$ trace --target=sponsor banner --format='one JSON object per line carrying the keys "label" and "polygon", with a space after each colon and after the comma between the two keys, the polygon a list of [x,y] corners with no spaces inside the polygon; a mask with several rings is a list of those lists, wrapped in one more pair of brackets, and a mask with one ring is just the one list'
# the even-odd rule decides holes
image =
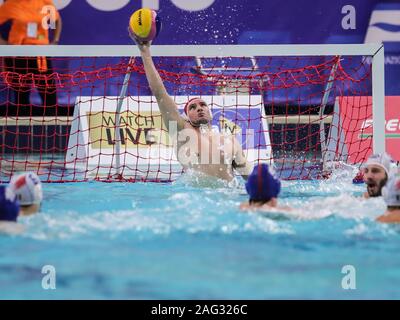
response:
{"label": "sponsor banner", "polygon": [[[347,149],[350,163],[357,163],[366,159],[372,153],[372,135],[373,131],[372,110],[372,96],[358,96],[356,97],[347,96],[339,98],[339,108],[341,123],[344,133],[343,135]],[[386,150],[396,161],[400,161],[400,96],[387,96],[385,99],[385,122]]]}
{"label": "sponsor banner", "polygon": [[368,30],[366,34],[365,43],[397,42],[400,42],[400,3],[383,3],[376,6],[371,15]]}
{"label": "sponsor banner", "polygon": [[[85,167],[100,166],[107,168],[115,167],[119,156],[119,165],[136,171],[139,166],[146,167],[147,171],[153,167],[158,170],[161,166],[180,166],[176,157],[172,139],[166,130],[155,98],[151,96],[141,96],[139,101],[134,97],[127,97],[123,100],[118,129],[120,134],[120,154],[117,154],[115,133],[116,127],[116,112],[118,97],[77,97],[68,145],[68,150],[66,158],[67,167],[76,169],[77,163]],[[258,159],[262,161],[271,161],[272,156],[270,139],[261,96],[201,96],[211,107],[213,117],[212,128],[224,134],[235,135],[239,141],[249,161],[254,161]],[[186,102],[193,97],[177,96],[175,100],[181,113]]]}
{"label": "sponsor banner", "polygon": [[386,95],[400,95],[400,79],[398,75],[400,74],[400,3],[378,3],[372,12],[365,38],[365,43],[384,43],[385,55],[385,88]]}
{"label": "sponsor banner", "polygon": [[[165,130],[162,120],[160,112],[155,112],[143,111],[139,113],[126,110],[120,114],[120,122],[119,126],[120,130],[121,145],[130,148],[136,147],[139,148],[146,148],[151,145],[158,144],[164,146],[170,146],[169,137]],[[93,149],[113,149],[115,144],[115,130],[116,126],[115,119],[115,112],[103,112],[87,112],[86,117],[89,129],[89,140]]]}

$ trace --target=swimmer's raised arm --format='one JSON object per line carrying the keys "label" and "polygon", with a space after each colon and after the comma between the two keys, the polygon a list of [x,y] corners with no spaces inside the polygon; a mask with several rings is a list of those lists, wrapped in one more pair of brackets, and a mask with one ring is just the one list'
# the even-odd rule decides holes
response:
{"label": "swimmer's raised arm", "polygon": [[156,98],[161,112],[164,123],[169,131],[170,120],[176,122],[178,130],[183,130],[185,123],[185,121],[180,115],[176,104],[172,98],[167,92],[163,82],[155,66],[151,55],[150,48],[151,42],[147,41],[141,41],[137,39],[133,38],[136,42],[140,51],[143,62],[144,68],[149,85],[151,90],[153,94]]}

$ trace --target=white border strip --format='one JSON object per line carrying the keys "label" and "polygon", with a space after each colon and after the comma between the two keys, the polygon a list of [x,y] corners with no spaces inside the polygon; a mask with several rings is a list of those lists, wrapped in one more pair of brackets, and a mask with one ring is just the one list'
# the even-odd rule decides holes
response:
{"label": "white border strip", "polygon": [[[200,53],[202,57],[228,56],[236,56],[240,57],[247,56],[310,56],[333,55],[375,55],[383,45],[381,44],[317,44],[313,45],[155,45],[151,47],[152,56],[199,56]],[[136,45],[111,46],[65,45],[56,46],[52,45],[48,46],[31,45],[17,46],[12,45],[6,46],[0,46],[0,56],[42,56],[65,57],[82,57],[86,56],[107,57],[117,57],[140,56],[140,53]]]}

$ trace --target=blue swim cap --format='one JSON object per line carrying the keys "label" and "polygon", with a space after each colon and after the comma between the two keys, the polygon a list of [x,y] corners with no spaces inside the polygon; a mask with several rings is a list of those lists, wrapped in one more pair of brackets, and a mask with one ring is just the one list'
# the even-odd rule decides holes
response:
{"label": "blue swim cap", "polygon": [[247,192],[250,196],[250,200],[257,201],[268,201],[272,198],[277,198],[280,192],[281,186],[280,180],[276,177],[275,177],[270,173],[269,168],[267,164],[260,164],[255,166],[245,185]]}
{"label": "blue swim cap", "polygon": [[16,222],[19,212],[19,205],[16,199],[16,197],[12,189],[5,186],[0,186],[0,221],[5,221]]}
{"label": "blue swim cap", "polygon": [[364,174],[362,170],[361,169],[353,179],[352,182],[354,184],[362,184],[366,183],[364,181]]}

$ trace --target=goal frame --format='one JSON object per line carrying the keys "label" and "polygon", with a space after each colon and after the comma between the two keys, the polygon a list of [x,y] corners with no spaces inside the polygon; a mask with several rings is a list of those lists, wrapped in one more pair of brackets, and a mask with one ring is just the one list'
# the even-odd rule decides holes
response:
{"label": "goal frame", "polygon": [[[307,44],[303,45],[287,44],[284,45],[153,45],[151,49],[153,57],[162,56],[166,57],[173,56],[198,56],[200,51],[202,57],[218,57],[229,56],[233,57],[254,56],[365,56],[371,56],[372,70],[372,96],[373,130],[373,153],[381,153],[386,150],[385,143],[385,107],[385,89],[384,66],[384,44]],[[51,56],[55,57],[66,56],[77,57],[94,56],[98,56],[100,51],[102,57],[140,57],[139,49],[134,45],[123,45],[115,46],[105,45],[101,46],[93,45],[86,45],[82,46],[76,45],[44,46],[37,46],[27,45],[25,46],[3,46],[0,50],[0,56]]]}
{"label": "goal frame", "polygon": [[[385,139],[385,90],[384,67],[384,44],[308,44],[304,45],[286,44],[284,45],[152,45],[151,50],[153,57],[196,57],[200,55],[204,57],[221,57],[278,56],[282,57],[289,56],[293,57],[300,56],[371,56],[372,72],[372,118],[373,124],[372,153],[382,153],[386,150]],[[140,52],[137,46],[132,44],[119,46],[101,45],[86,45],[34,46],[30,45],[22,46],[1,46],[0,51],[0,57],[14,57],[18,56],[29,57],[41,56],[58,57],[94,57],[98,56],[105,57],[140,57]],[[318,117],[322,126],[324,122],[324,115],[320,113]],[[126,70],[129,75],[130,70]]]}

